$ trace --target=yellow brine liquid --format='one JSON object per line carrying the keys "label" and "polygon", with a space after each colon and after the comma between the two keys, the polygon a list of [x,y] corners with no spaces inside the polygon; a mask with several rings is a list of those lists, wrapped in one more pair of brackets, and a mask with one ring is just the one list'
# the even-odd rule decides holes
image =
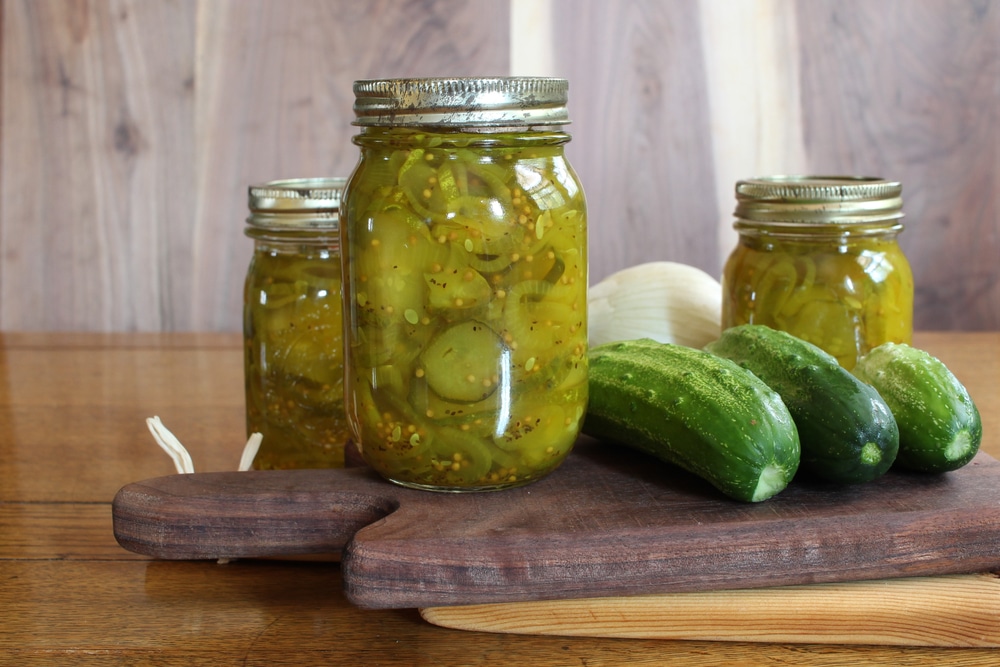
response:
{"label": "yellow brine liquid", "polygon": [[254,239],[254,251],[246,277],[244,311],[246,409],[247,433],[260,432],[263,438],[253,466],[258,469],[343,467],[345,444],[349,437],[343,397],[344,358],[342,304],[342,273],[337,208],[344,179],[309,179],[275,182],[251,188],[252,215],[246,233]]}
{"label": "yellow brine liquid", "polygon": [[[873,195],[864,196],[863,189],[875,184],[844,179],[814,177],[806,183],[784,179],[766,182],[751,194],[758,199],[742,201],[737,210],[747,215],[736,222],[739,239],[724,268],[722,327],[751,323],[766,325],[792,334],[827,350],[847,369],[853,368],[858,358],[883,342],[911,342],[914,286],[910,266],[898,244],[899,222],[898,203],[887,212],[871,213]],[[794,187],[825,188],[804,192]],[[884,188],[876,196],[886,197]],[[858,185],[862,194],[851,188]]]}
{"label": "yellow brine liquid", "polygon": [[347,257],[345,280],[345,317],[347,321],[347,411],[363,458],[387,479],[412,487],[451,491],[500,489],[536,480],[560,465],[577,439],[587,403],[587,308],[586,212],[583,192],[562,151],[569,135],[553,130],[482,132],[401,127],[366,127],[356,139],[363,156],[345,191],[342,243]]}

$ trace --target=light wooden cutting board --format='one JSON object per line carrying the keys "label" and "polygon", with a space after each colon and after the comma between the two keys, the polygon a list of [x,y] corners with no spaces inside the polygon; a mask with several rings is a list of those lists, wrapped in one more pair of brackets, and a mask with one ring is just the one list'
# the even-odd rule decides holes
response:
{"label": "light wooden cutting board", "polygon": [[419,611],[429,623],[464,630],[521,634],[684,640],[962,647],[1000,647],[1000,575],[987,573],[975,575],[951,575],[772,588],[426,608]]}

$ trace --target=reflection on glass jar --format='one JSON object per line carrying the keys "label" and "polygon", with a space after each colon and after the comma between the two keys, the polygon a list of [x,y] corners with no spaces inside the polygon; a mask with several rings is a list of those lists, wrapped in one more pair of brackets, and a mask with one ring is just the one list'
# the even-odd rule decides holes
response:
{"label": "reflection on glass jar", "polygon": [[901,230],[901,185],[879,179],[844,177],[770,177],[738,182],[735,229],[740,233],[738,243],[725,265],[723,281],[723,328],[747,323],[762,324],[788,332],[827,350],[846,368],[853,368],[858,357],[885,341],[910,343],[912,333],[913,281],[910,267],[896,239]]}
{"label": "reflection on glass jar", "polygon": [[249,188],[250,215],[246,232],[254,241],[254,249],[245,284],[244,327],[247,432],[259,432],[264,436],[253,467],[260,469],[343,467],[345,441],[349,438],[343,399],[343,337],[340,252],[339,245],[339,205],[344,179],[306,179],[269,182]]}
{"label": "reflection on glass jar", "polygon": [[[564,155],[565,81],[545,79],[358,81],[357,85],[361,159],[346,188],[342,240],[349,260],[345,265],[345,310],[348,366],[346,400],[354,437],[365,460],[387,479],[412,487],[453,491],[498,489],[537,480],[560,464],[576,441],[587,401],[587,277],[585,204],[583,190]],[[367,106],[386,99],[409,106],[392,114]]]}

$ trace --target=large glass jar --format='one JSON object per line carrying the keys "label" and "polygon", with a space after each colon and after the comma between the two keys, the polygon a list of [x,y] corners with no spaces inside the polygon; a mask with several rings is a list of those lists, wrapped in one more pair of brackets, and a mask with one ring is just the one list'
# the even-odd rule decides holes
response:
{"label": "large glass jar", "polygon": [[450,491],[490,490],[525,484],[550,472],[562,462],[576,441],[587,402],[587,309],[586,210],[583,189],[564,155],[567,82],[555,78],[360,80],[355,87],[360,160],[346,187],[342,230],[345,264],[346,405],[354,439],[364,459],[385,478],[410,487]]}
{"label": "large glass jar", "polygon": [[910,343],[912,333],[913,283],[911,269],[897,241],[902,215],[901,184],[876,178],[823,176],[788,177],[778,176],[739,181],[736,186],[735,228],[740,237],[724,268],[722,327],[749,323],[761,324],[785,331],[813,343],[835,356],[843,367],[851,370],[860,356],[885,341]]}
{"label": "large glass jar", "polygon": [[246,412],[247,433],[259,432],[264,435],[253,467],[260,469],[343,467],[345,441],[349,438],[343,400],[343,338],[339,220],[340,200],[345,178],[319,178],[275,181],[250,187],[246,234],[254,240],[254,250],[246,277],[244,311]]}

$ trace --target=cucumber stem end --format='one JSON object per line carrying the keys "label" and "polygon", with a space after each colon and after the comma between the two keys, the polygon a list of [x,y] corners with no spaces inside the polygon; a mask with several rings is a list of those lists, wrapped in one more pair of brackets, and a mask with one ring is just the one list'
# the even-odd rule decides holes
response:
{"label": "cucumber stem end", "polygon": [[787,487],[788,481],[788,477],[784,468],[773,463],[768,465],[762,470],[751,498],[751,502],[759,502],[767,499],[775,495]]}

